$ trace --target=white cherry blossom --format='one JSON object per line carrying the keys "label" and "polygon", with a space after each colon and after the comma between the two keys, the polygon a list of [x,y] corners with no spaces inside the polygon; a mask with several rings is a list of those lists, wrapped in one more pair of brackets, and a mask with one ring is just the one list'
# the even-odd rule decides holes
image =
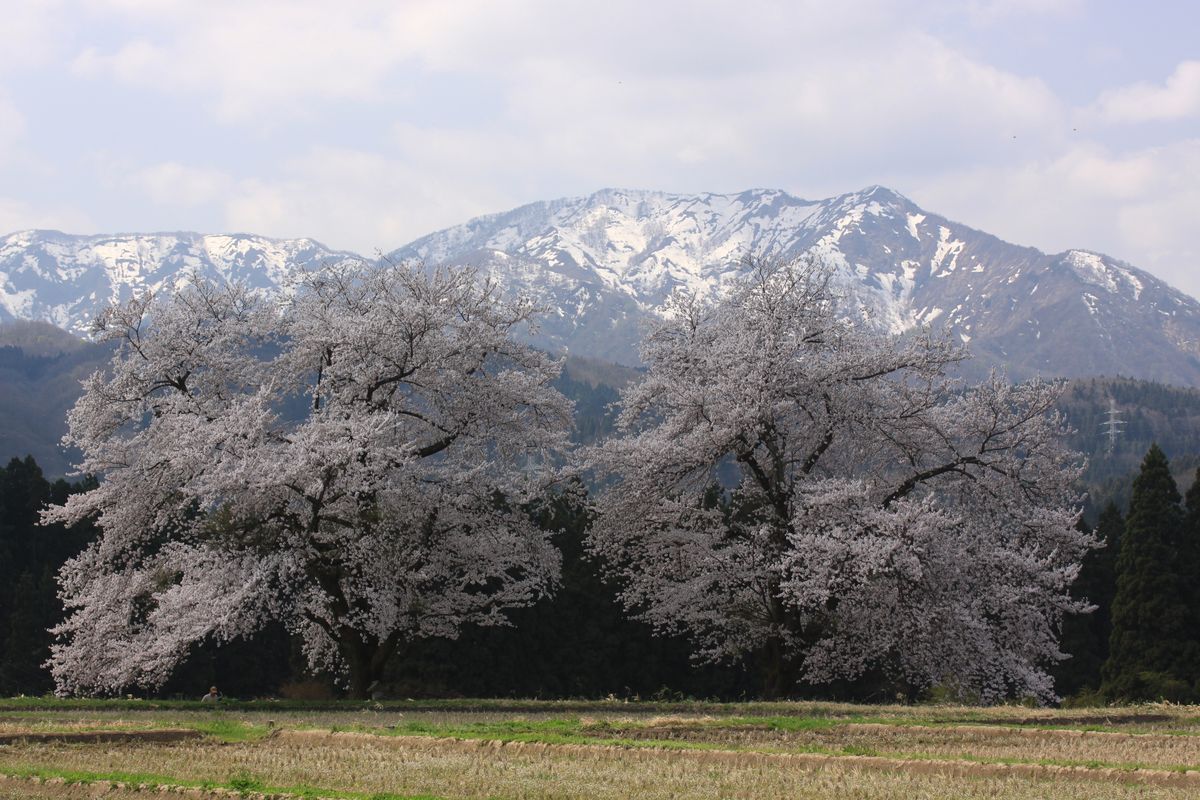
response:
{"label": "white cherry blossom", "polygon": [[545,533],[532,524],[525,508],[553,476],[554,454],[565,446],[571,404],[551,386],[560,364],[512,337],[531,323],[536,308],[526,300],[502,301],[496,288],[471,271],[437,271],[394,265],[371,269],[343,265],[303,274],[283,297],[269,300],[238,285],[215,285],[196,278],[168,299],[141,298],[109,309],[95,322],[97,336],[120,346],[107,371],[92,375],[70,416],[68,441],[84,453],[79,470],[101,476],[100,486],[48,511],[45,518],[68,522],[95,515],[103,536],[61,571],[62,594],[70,617],[60,626],[50,665],[61,693],[111,693],[132,685],[159,686],[196,641],[249,635],[269,619],[281,619],[303,636],[312,665],[345,669],[353,695],[364,696],[390,657],[416,636],[454,636],[462,624],[503,624],[504,609],[530,604],[554,587],[561,559]]}
{"label": "white cherry blossom", "polygon": [[608,482],[590,538],[591,548],[622,583],[625,605],[661,631],[691,634],[700,659],[737,659],[754,652],[767,668],[767,693],[785,694],[799,681],[824,682],[882,668],[912,686],[942,684],[989,701],[1015,694],[1051,699],[1054,689],[1044,667],[1061,657],[1056,640],[1063,611],[1077,608],[1067,591],[1092,540],[1076,529],[1078,459],[1061,444],[1065,426],[1053,408],[1061,386],[1037,381],[1013,386],[998,376],[967,386],[948,375],[966,353],[929,336],[894,337],[864,331],[842,319],[824,273],[810,264],[757,264],[736,291],[713,305],[682,294],[643,344],[647,375],[623,394],[619,436],[593,450],[589,462]]}

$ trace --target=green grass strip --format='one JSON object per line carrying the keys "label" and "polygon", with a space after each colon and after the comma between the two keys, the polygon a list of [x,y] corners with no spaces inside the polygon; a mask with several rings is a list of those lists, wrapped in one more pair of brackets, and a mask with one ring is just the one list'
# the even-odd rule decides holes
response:
{"label": "green grass strip", "polygon": [[[244,743],[262,740],[271,734],[273,726],[220,717],[209,720],[182,719],[141,722],[131,722],[122,720],[120,725],[106,724],[102,722],[86,725],[43,725],[26,732],[33,736],[45,736],[96,733],[148,733],[163,730],[181,730],[194,731],[214,740],[225,743]],[[0,730],[0,735],[4,735],[6,731]]]}
{"label": "green grass strip", "polygon": [[149,788],[172,787],[207,790],[230,790],[248,794],[283,795],[310,800],[325,798],[332,800],[442,800],[434,795],[403,795],[388,793],[349,792],[308,786],[275,786],[266,784],[246,774],[236,774],[226,781],[195,781],[148,773],[109,772],[105,773],[29,766],[5,766],[0,769],[0,776],[25,780],[34,779],[60,779],[69,784],[121,783],[134,788],[144,786]]}
{"label": "green grass strip", "polygon": [[184,720],[178,723],[177,727],[184,729],[196,731],[216,740],[226,743],[242,743],[259,741],[269,736],[273,729],[270,725],[256,724],[238,720],[223,718],[219,718],[207,721]]}

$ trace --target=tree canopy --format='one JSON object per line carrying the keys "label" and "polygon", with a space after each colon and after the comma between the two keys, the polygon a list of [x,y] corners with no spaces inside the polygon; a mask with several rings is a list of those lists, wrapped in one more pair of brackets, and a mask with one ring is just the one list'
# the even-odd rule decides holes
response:
{"label": "tree canopy", "polygon": [[69,417],[69,441],[84,453],[81,470],[103,476],[98,486],[47,511],[46,520],[71,522],[95,515],[103,535],[62,570],[60,581],[69,617],[59,628],[51,666],[60,692],[113,692],[130,685],[159,686],[195,641],[244,636],[277,619],[303,638],[310,665],[346,670],[353,695],[364,696],[394,652],[417,636],[453,636],[464,623],[502,624],[504,609],[531,604],[554,586],[561,557],[524,508],[554,476],[552,455],[566,443],[571,405],[551,384],[560,369],[556,360],[514,340],[512,333],[531,323],[536,308],[527,300],[502,301],[496,287],[469,270],[435,272],[392,264],[382,268],[332,267],[300,277],[283,300],[268,300],[244,287],[193,280],[170,298],[137,298],[97,317],[95,334],[121,345],[107,370],[93,374]]}
{"label": "tree canopy", "polygon": [[609,480],[589,542],[623,584],[624,603],[660,630],[690,633],[701,659],[739,659],[753,652],[769,666],[767,693],[788,694],[798,680],[825,682],[881,668],[918,687],[941,683],[986,700],[1014,694],[1054,697],[1046,666],[1061,657],[1056,636],[1064,612],[1084,607],[1068,590],[1093,539],[1077,528],[1079,459],[1062,445],[1065,423],[1053,409],[1062,385],[1037,381],[1013,386],[999,376],[965,387],[948,375],[964,351],[927,335],[876,335],[843,319],[828,275],[806,263],[775,265],[759,261],[743,284],[715,304],[680,295],[642,346],[647,375],[623,394],[619,436],[593,450],[589,463]]}

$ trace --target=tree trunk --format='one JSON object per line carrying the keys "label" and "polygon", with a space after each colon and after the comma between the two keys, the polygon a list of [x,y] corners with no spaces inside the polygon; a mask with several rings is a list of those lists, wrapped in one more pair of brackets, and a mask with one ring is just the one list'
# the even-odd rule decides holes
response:
{"label": "tree trunk", "polygon": [[374,636],[360,634],[354,631],[345,631],[339,642],[339,649],[349,668],[348,692],[351,699],[362,700],[371,699],[371,694],[383,677],[385,667],[395,651],[398,638],[394,633],[381,642]]}
{"label": "tree trunk", "polygon": [[786,653],[782,641],[777,637],[772,636],[761,650],[763,677],[763,697],[769,700],[784,699],[790,696],[796,685],[796,672],[795,665]]}
{"label": "tree trunk", "polygon": [[353,656],[347,659],[349,670],[349,698],[357,700],[365,700],[370,699],[370,693],[379,677],[373,674],[370,665],[371,659],[365,655],[365,648],[356,648]]}

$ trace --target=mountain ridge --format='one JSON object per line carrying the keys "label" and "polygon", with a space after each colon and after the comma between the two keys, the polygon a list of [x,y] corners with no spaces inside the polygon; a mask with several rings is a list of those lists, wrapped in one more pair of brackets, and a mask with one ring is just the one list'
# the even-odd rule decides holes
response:
{"label": "mountain ridge", "polygon": [[[391,258],[469,262],[507,278],[511,288],[550,298],[575,300],[575,319],[550,320],[546,345],[558,339],[582,353],[630,363],[636,335],[606,352],[598,352],[582,333],[596,328],[586,315],[612,320],[660,308],[670,290],[682,287],[704,294],[716,291],[738,276],[738,257],[747,253],[791,259],[810,252],[830,268],[862,321],[895,334],[924,325],[950,330],[990,363],[1007,365],[1017,374],[1123,374],[1195,385],[1200,378],[1200,303],[1159,279],[1117,259],[1078,248],[1053,255],[1009,242],[923,209],[899,193],[878,185],[823,200],[804,200],[778,190],[683,195],[635,190],[602,190],[586,197],[530,204],[431,234],[391,253]],[[1148,305],[1169,317],[1187,317],[1170,325],[1137,308],[1145,287],[1151,288]],[[667,239],[654,244],[652,227],[674,216]],[[708,217],[701,231],[688,229],[699,213]],[[1043,340],[1042,333],[1059,329],[1069,334]],[[560,285],[547,292],[547,275]],[[1060,347],[1066,338],[1076,340],[1073,348]],[[678,269],[690,257],[692,269]],[[1138,325],[1124,324],[1141,314]],[[660,207],[645,215],[647,204]]]}
{"label": "mountain ridge", "polygon": [[[669,294],[680,289],[712,297],[741,276],[743,255],[785,259],[812,256],[828,269],[849,313],[861,323],[892,334],[927,328],[943,331],[971,346],[981,367],[1004,366],[1015,378],[1038,374],[1072,377],[1113,373],[1200,387],[1200,302],[1128,263],[1082,248],[1051,254],[1012,243],[924,209],[897,192],[877,185],[822,200],[806,200],[776,189],[688,194],[609,188],[585,196],[533,202],[431,233],[390,252],[385,259],[474,265],[493,276],[506,291],[529,293],[549,309],[532,339],[542,347],[636,365],[640,327],[660,314]],[[311,238],[285,239],[245,234],[159,233],[79,235],[24,230],[0,239],[0,319],[42,319],[83,335],[93,311],[102,304],[168,285],[192,269],[217,280],[239,279],[267,291],[283,291],[292,269],[317,269],[332,260],[374,261],[348,251],[334,250]]]}

